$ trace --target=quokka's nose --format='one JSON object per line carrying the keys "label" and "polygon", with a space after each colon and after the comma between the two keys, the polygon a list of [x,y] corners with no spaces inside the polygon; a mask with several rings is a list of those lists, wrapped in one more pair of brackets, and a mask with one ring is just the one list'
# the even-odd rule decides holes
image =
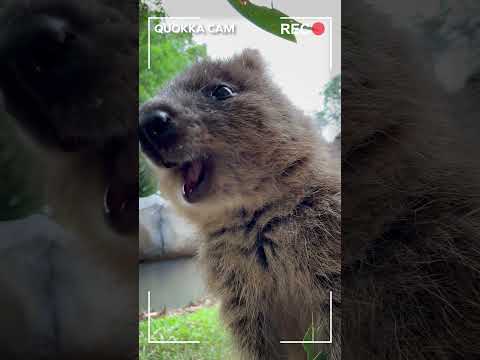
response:
{"label": "quokka's nose", "polygon": [[155,110],[141,115],[139,126],[139,139],[143,150],[150,156],[157,157],[159,156],[158,152],[169,147],[175,143],[177,136],[176,128],[171,115],[167,112],[159,110]]}

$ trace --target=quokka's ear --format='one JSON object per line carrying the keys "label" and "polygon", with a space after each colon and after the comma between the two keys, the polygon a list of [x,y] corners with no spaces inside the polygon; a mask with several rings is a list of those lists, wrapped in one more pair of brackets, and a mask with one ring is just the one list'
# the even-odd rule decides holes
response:
{"label": "quokka's ear", "polygon": [[235,62],[240,63],[242,67],[252,71],[263,71],[265,68],[265,64],[259,50],[255,49],[248,48],[243,50],[240,54],[235,56],[232,60]]}

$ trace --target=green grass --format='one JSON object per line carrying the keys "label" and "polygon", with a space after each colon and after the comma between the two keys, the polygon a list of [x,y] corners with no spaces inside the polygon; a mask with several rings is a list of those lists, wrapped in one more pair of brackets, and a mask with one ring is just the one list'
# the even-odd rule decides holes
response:
{"label": "green grass", "polygon": [[206,307],[192,313],[168,316],[151,320],[151,340],[191,340],[200,341],[200,344],[148,344],[147,334],[148,328],[147,321],[141,321],[139,327],[139,344],[140,360],[216,360],[231,359],[231,342],[228,335],[219,318],[218,306]]}

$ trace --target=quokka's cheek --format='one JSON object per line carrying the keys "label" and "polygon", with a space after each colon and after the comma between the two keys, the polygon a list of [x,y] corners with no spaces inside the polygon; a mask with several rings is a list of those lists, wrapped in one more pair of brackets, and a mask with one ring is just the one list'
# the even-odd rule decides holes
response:
{"label": "quokka's cheek", "polygon": [[160,192],[167,200],[172,201],[177,201],[178,193],[181,193],[182,181],[180,174],[174,170],[162,168],[154,168],[154,174],[158,184],[158,188]]}

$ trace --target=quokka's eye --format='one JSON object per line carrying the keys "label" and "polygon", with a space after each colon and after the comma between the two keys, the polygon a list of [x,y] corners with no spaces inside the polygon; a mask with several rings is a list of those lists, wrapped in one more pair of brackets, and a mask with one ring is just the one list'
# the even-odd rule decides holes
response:
{"label": "quokka's eye", "polygon": [[236,94],[232,89],[225,85],[218,85],[212,92],[211,96],[215,98],[217,100],[225,100],[232,97],[236,95]]}

